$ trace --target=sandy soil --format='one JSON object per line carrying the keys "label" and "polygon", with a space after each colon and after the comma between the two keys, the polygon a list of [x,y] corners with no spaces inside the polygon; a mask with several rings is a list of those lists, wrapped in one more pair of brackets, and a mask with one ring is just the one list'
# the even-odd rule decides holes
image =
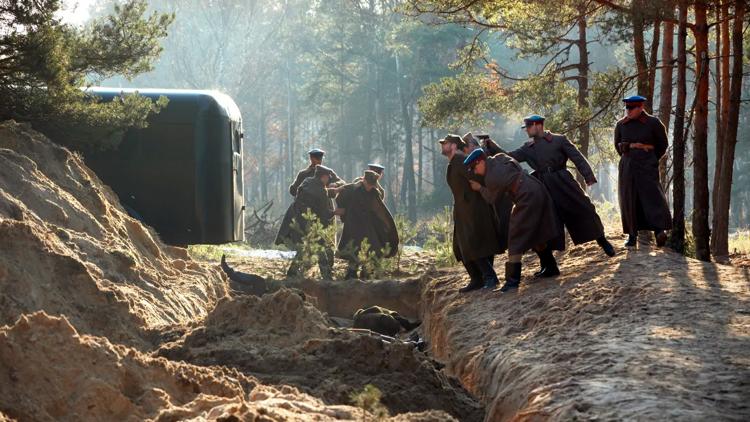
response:
{"label": "sandy soil", "polygon": [[529,280],[537,264],[527,256],[524,272],[525,282],[518,292],[506,295],[478,292],[459,296],[455,290],[466,281],[459,270],[436,273],[423,292],[423,315],[432,353],[488,406],[486,419],[494,421],[517,420],[747,420],[750,410],[750,278],[747,269],[704,263],[666,251],[643,247],[636,251],[620,251],[616,257],[607,260],[595,245],[575,247],[560,260],[563,275],[551,280]]}
{"label": "sandy soil", "polygon": [[[185,250],[164,245],[155,233],[126,215],[112,192],[74,155],[23,125],[7,122],[0,124],[0,420],[40,421],[121,420],[301,420],[371,420],[375,416],[351,405],[350,395],[371,383],[423,396],[395,400],[388,391],[386,406],[395,421],[456,420],[438,409],[449,408],[456,415],[468,414],[481,419],[482,409],[456,382],[434,368],[434,362],[405,345],[386,345],[379,339],[334,328],[332,321],[308,302],[301,291],[283,290],[263,298],[228,296],[230,286],[215,264],[192,261]],[[265,352],[266,383],[252,376],[242,353],[256,348]],[[384,363],[367,372],[349,367],[352,359],[370,364],[375,350]],[[199,366],[158,357],[154,350],[194,357]],[[215,350],[227,353],[224,359],[211,358],[208,340],[221,339]],[[295,379],[310,395],[286,383]],[[277,372],[273,357],[286,366]],[[424,410],[420,413],[404,413],[399,410]]]}
{"label": "sandy soil", "polygon": [[206,319],[205,324],[190,331],[183,338],[163,346],[157,353],[172,360],[182,360],[200,365],[227,365],[257,377],[265,383],[293,385],[330,403],[346,403],[352,391],[360,391],[367,384],[372,384],[383,392],[382,403],[393,413],[425,411],[431,409],[443,410],[463,420],[482,420],[483,411],[475,400],[466,394],[458,383],[441,372],[439,365],[411,346],[398,342],[387,344],[378,337],[332,328],[328,318],[304,299],[299,291],[284,289],[262,297],[246,296],[222,300]]}
{"label": "sandy soil", "polygon": [[[203,367],[151,357],[131,348],[113,344],[104,338],[78,334],[66,319],[49,316],[41,312],[20,318],[13,326],[0,328],[0,372],[4,380],[0,383],[0,407],[16,420],[53,421],[80,421],[149,420],[168,421],[185,420],[288,421],[364,420],[370,418],[363,410],[349,406],[325,405],[320,400],[287,386],[273,387],[260,384],[257,380],[225,367]],[[401,415],[393,420],[451,420],[447,415],[437,412]]]}

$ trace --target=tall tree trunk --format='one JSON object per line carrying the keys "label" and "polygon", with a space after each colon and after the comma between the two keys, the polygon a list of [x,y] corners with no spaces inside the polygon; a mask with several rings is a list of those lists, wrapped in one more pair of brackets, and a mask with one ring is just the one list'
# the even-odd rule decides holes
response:
{"label": "tall tree trunk", "polygon": [[[589,59],[586,16],[584,12],[579,18],[578,23],[579,36],[577,46],[579,54],[578,77],[577,81],[578,85],[578,89],[577,104],[580,109],[586,109],[588,115],[589,103]],[[590,143],[590,125],[587,121],[580,129],[580,137],[579,144],[581,153],[588,158]],[[580,173],[576,173],[579,184],[586,190],[587,186]]]}
{"label": "tall tree trunk", "polygon": [[417,198],[423,198],[423,179],[425,175],[424,168],[424,162],[423,155],[424,157],[423,148],[423,127],[419,123],[417,135],[418,141],[418,170],[419,168],[417,183]]}
{"label": "tall tree trunk", "polygon": [[718,205],[714,211],[718,214],[713,229],[715,234],[714,249],[715,256],[723,260],[728,257],[728,227],[731,198],[731,190],[733,175],[733,168],[741,102],[743,75],[743,23],[746,9],[745,0],[735,0],[735,15],[732,33],[732,48],[733,62],[732,66],[730,95],[726,123],[724,133],[724,142],[722,172],[718,176],[720,181],[719,186],[719,193],[715,199]]}
{"label": "tall tree trunk", "polygon": [[[266,122],[265,99],[263,95],[258,95],[259,101],[258,136],[260,143],[260,151],[267,151],[266,140]],[[265,160],[259,160],[260,174],[260,192],[261,200],[264,204],[268,199],[268,181]]]}
{"label": "tall tree trunk", "polygon": [[[669,131],[671,116],[673,84],[673,51],[674,23],[665,21],[663,29],[663,40],[661,62],[662,60],[661,78],[659,112],[659,118]],[[667,154],[661,159],[659,167],[661,184],[666,193],[669,187],[668,184],[667,163],[669,154]]]}
{"label": "tall tree trunk", "polygon": [[402,123],[404,130],[404,146],[405,150],[403,170],[402,189],[401,193],[402,203],[406,202],[407,210],[407,214],[410,221],[416,222],[416,201],[413,152],[413,119],[412,106],[406,97],[403,79],[401,72],[398,54],[395,58],[396,68],[396,74],[398,79],[397,88],[401,105]]}
{"label": "tall tree trunk", "polygon": [[685,143],[684,133],[686,100],[686,78],[687,56],[686,51],[687,29],[687,17],[688,7],[687,0],[679,0],[679,8],[677,45],[677,92],[675,110],[675,119],[673,133],[673,180],[672,184],[673,198],[673,228],[671,232],[670,242],[671,246],[676,252],[684,254],[685,250]]}
{"label": "tall tree trunk", "polygon": [[651,107],[654,103],[653,100],[655,89],[655,82],[656,70],[658,62],[658,54],[660,42],[661,30],[661,20],[657,19],[653,24],[653,32],[652,41],[650,49],[649,65],[648,70],[648,80],[647,93],[642,95],[644,95],[651,99]]}
{"label": "tall tree trunk", "polygon": [[631,12],[633,31],[633,44],[637,73],[637,86],[638,94],[647,97],[644,107],[648,112],[652,112],[652,98],[648,97],[649,86],[649,78],[648,65],[645,50],[645,39],[644,41],[645,23],[643,13],[645,5],[644,0],[633,0],[631,6]]}
{"label": "tall tree trunk", "polygon": [[710,261],[710,247],[709,210],[708,165],[707,139],[708,135],[709,70],[708,42],[707,5],[702,1],[697,1],[694,6],[695,12],[695,24],[694,31],[696,50],[696,73],[698,80],[696,95],[696,109],[694,119],[693,162],[693,206],[692,229],[696,250],[696,257],[701,260]]}
{"label": "tall tree trunk", "polygon": [[716,69],[715,73],[716,89],[716,145],[714,175],[712,194],[712,208],[713,212],[711,244],[712,252],[717,256],[717,244],[720,240],[721,233],[716,229],[722,214],[720,197],[722,188],[721,179],[725,162],[726,129],[729,109],[730,93],[730,77],[729,73],[730,63],[730,47],[729,22],[728,17],[730,0],[723,0],[720,5],[716,6],[718,24],[716,28]]}
{"label": "tall tree trunk", "polygon": [[[287,156],[285,161],[286,165],[285,180],[293,180],[295,176],[294,160],[295,154],[294,142],[295,138],[294,128],[295,122],[293,111],[293,95],[290,64],[288,58],[285,62],[286,71],[287,111],[287,149],[286,147]],[[282,203],[287,204],[291,202],[290,197],[286,195],[282,195],[285,199]]]}

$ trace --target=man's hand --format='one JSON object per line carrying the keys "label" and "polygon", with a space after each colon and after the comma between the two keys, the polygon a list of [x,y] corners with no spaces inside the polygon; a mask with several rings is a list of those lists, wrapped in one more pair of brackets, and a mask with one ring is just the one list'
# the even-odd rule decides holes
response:
{"label": "man's hand", "polygon": [[342,216],[345,215],[346,210],[343,208],[336,208],[334,212],[334,215],[338,216]]}
{"label": "man's hand", "polygon": [[476,191],[480,191],[480,190],[482,186],[479,182],[473,180],[469,180],[470,186],[472,190]]}
{"label": "man's hand", "polygon": [[587,186],[591,186],[597,183],[597,180],[593,179],[595,180],[591,180],[586,182]]}
{"label": "man's hand", "polygon": [[329,195],[333,194],[337,194],[341,191],[341,187],[330,187],[332,188],[327,188],[327,191]]}

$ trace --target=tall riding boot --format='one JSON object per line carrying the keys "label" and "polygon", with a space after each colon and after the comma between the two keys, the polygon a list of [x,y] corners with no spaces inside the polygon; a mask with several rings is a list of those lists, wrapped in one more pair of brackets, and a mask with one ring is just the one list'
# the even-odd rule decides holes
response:
{"label": "tall riding boot", "polygon": [[484,281],[481,272],[478,267],[474,261],[464,261],[463,263],[470,277],[470,282],[466,285],[460,288],[459,291],[460,293],[464,293],[479,289],[484,286]]}
{"label": "tall riding boot", "polygon": [[538,253],[540,257],[544,264],[543,263],[544,269],[538,273],[537,277],[545,278],[550,277],[556,276],[560,274],[558,267],[551,248],[548,247]]}
{"label": "tall riding boot", "polygon": [[667,237],[666,233],[662,230],[658,230],[654,232],[655,236],[656,243],[658,247],[662,247],[666,244],[667,238]]}
{"label": "tall riding boot", "polygon": [[505,282],[503,286],[495,291],[506,292],[513,289],[517,289],[520,285],[521,271],[521,262],[513,263],[507,262],[505,265]]}
{"label": "tall riding boot", "polygon": [[533,277],[540,277],[544,274],[545,268],[547,263],[544,256],[543,251],[535,251],[539,258],[540,266],[540,270],[535,272],[533,275],[535,276]]}
{"label": "tall riding boot", "polygon": [[599,246],[600,246],[607,256],[612,257],[614,256],[616,252],[615,252],[614,248],[611,243],[607,240],[605,236],[601,236],[600,238],[596,239],[597,242]]}

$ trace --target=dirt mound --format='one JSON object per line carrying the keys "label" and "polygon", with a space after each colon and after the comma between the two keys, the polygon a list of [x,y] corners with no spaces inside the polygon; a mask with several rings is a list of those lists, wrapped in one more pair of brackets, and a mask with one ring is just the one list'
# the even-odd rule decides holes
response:
{"label": "dirt mound", "polygon": [[477,402],[470,397],[455,380],[443,374],[436,363],[410,345],[399,343],[389,344],[374,336],[331,328],[327,318],[316,308],[304,300],[300,292],[287,289],[282,289],[264,297],[245,296],[222,300],[206,319],[205,326],[195,328],[178,341],[163,346],[157,353],[172,360],[182,360],[201,365],[226,365],[256,377],[265,383],[292,385],[328,403],[349,403],[351,394],[361,391],[367,384],[372,384],[383,392],[382,402],[392,413],[425,411],[431,409],[443,410],[463,420],[481,420],[483,413]]}
{"label": "dirt mound", "polygon": [[126,214],[114,193],[99,180],[83,163],[80,157],[54,144],[28,126],[9,121],[0,124],[0,268],[0,324],[11,324],[21,314],[42,310],[55,315],[63,314],[82,332],[104,336],[115,342],[145,347],[144,331],[170,324],[186,323],[203,317],[219,298],[226,294],[226,285],[217,271],[191,261],[184,250],[163,245],[154,233]]}
{"label": "dirt mound", "polygon": [[[112,344],[107,339],[78,334],[66,319],[48,316],[42,312],[20,318],[14,326],[0,328],[0,416],[21,420],[51,421],[80,420],[182,420],[194,418],[202,420],[363,420],[369,416],[360,409],[349,406],[328,406],[292,387],[275,388],[262,385],[252,378],[222,367],[207,368],[149,357],[134,349]],[[450,420],[446,414],[434,412],[430,414],[401,415],[393,420]]]}
{"label": "dirt mound", "polygon": [[531,274],[538,266],[534,259],[525,264],[523,285],[518,292],[504,295],[479,292],[459,296],[456,291],[466,280],[458,270],[437,275],[423,291],[424,327],[436,358],[446,361],[447,368],[488,406],[488,421],[519,420],[746,420],[750,410],[750,360],[746,354],[750,347],[750,277],[745,270],[728,266],[704,263],[662,250],[623,251],[608,261],[594,245],[573,248],[560,260],[562,275],[554,279],[533,281]]}

